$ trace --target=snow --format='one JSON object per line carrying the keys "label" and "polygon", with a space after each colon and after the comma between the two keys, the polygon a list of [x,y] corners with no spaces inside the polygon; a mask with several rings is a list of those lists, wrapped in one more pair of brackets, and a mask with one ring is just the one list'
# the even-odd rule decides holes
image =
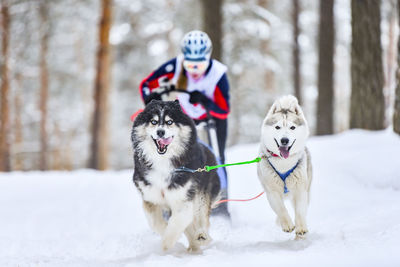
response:
{"label": "snow", "polygon": [[[0,266],[202,266],[387,266],[400,266],[400,175],[398,171],[400,159],[396,152],[400,151],[400,138],[390,130],[374,132],[354,130],[337,135],[310,138],[308,145],[312,155],[314,175],[308,220],[310,232],[305,240],[294,240],[294,233],[283,233],[275,223],[275,216],[268,205],[265,195],[251,202],[230,203],[231,223],[215,217],[211,219],[211,235],[214,240],[201,254],[188,254],[185,250],[187,243],[184,236],[171,252],[162,253],[160,238],[149,229],[141,207],[141,199],[131,180],[133,170],[99,172],[91,170],[81,170],[70,172],[28,172],[0,173]],[[228,169],[230,180],[230,198],[250,198],[261,192],[262,188],[256,176],[256,165],[233,166]],[[258,150],[258,144],[234,146],[227,151],[227,162],[234,162],[254,159]]]}

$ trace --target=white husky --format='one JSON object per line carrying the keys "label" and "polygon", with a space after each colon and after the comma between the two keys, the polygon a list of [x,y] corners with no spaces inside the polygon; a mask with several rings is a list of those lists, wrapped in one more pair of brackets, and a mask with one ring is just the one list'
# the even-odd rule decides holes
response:
{"label": "white husky", "polygon": [[[264,158],[258,163],[258,176],[266,192],[269,203],[271,207],[277,215],[279,224],[284,232],[292,232],[295,228],[297,237],[305,235],[308,231],[306,221],[306,216],[309,200],[310,187],[312,178],[312,173],[310,156],[305,144],[309,131],[306,120],[296,98],[290,95],[281,98],[274,102],[263,122],[261,130],[261,138],[260,153]],[[284,199],[288,197],[291,198],[295,213],[295,223],[294,225],[284,204]]]}

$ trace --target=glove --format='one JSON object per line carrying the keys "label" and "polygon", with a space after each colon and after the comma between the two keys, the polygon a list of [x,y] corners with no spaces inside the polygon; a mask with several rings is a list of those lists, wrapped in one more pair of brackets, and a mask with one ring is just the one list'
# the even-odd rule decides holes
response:
{"label": "glove", "polygon": [[209,99],[203,94],[199,91],[198,92],[197,90],[190,93],[190,97],[189,102],[193,104],[199,103],[206,107],[208,106]]}
{"label": "glove", "polygon": [[145,99],[145,105],[146,105],[152,101],[150,100],[161,100],[161,95],[158,93],[152,93],[146,98]]}

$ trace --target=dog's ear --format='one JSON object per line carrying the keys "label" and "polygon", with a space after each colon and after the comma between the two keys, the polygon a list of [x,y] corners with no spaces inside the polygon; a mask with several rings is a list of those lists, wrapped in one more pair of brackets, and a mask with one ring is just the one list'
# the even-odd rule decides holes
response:
{"label": "dog's ear", "polygon": [[271,108],[272,112],[272,114],[278,113],[281,109],[281,107],[278,102],[275,102]]}
{"label": "dog's ear", "polygon": [[295,106],[294,110],[296,115],[300,115],[301,113],[301,111],[298,106]]}
{"label": "dog's ear", "polygon": [[182,110],[179,100],[175,100],[171,103],[173,103],[173,108],[178,110],[182,111]]}
{"label": "dog's ear", "polygon": [[173,101],[173,104],[174,108],[175,108],[181,109],[181,106],[179,100],[177,100],[177,99]]}
{"label": "dog's ear", "polygon": [[294,110],[295,114],[300,116],[304,113],[303,112],[301,108],[297,103],[294,107]]}

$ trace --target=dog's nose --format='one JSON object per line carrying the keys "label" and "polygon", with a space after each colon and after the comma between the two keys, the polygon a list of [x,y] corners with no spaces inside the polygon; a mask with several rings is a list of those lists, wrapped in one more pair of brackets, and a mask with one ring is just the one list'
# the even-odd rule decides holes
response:
{"label": "dog's nose", "polygon": [[289,143],[289,139],[285,137],[281,139],[281,144],[283,145],[287,145]]}
{"label": "dog's nose", "polygon": [[158,131],[157,129],[157,134],[159,137],[163,137],[165,134],[165,130],[161,129],[159,129]]}

